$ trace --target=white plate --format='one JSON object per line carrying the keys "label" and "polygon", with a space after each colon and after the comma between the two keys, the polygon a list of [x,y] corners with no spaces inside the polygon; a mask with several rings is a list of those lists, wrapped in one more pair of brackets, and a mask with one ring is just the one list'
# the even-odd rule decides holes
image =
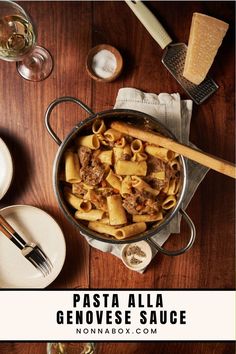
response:
{"label": "white plate", "polygon": [[20,250],[5,236],[0,231],[0,288],[43,288],[49,285],[58,275],[63,267],[66,251],[65,240],[62,231],[54,219],[44,211],[38,208],[26,205],[17,205],[4,208],[0,210],[0,213],[27,242],[34,242],[38,244],[49,258],[53,265],[53,269],[51,273],[45,277],[22,255]]}
{"label": "white plate", "polygon": [[0,137],[0,200],[1,200],[7,191],[11,183],[13,175],[13,165],[11,155],[6,145],[2,139]]}

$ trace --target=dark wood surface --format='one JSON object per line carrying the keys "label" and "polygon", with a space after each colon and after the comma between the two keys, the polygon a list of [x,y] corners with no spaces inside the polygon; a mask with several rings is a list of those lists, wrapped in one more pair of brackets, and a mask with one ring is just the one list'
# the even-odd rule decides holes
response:
{"label": "dark wood surface", "polygon": [[[54,59],[54,69],[50,77],[43,82],[35,83],[24,80],[17,73],[14,63],[0,61],[0,135],[7,144],[13,156],[15,168],[14,180],[7,194],[0,202],[1,207],[17,204],[27,204],[37,206],[50,213],[58,222],[64,231],[67,247],[67,256],[63,271],[49,288],[144,288],[148,289],[171,288],[218,288],[225,289],[234,288],[235,247],[234,242],[234,180],[211,170],[199,187],[187,210],[196,225],[197,239],[192,249],[184,255],[175,258],[159,255],[155,258],[144,274],[133,272],[124,267],[120,260],[111,255],[90,248],[78,232],[65,218],[59,209],[52,187],[52,166],[58,147],[46,131],[44,124],[44,113],[49,103],[57,97],[67,95],[78,97],[96,112],[112,108],[119,88],[126,87],[133,87],[149,92],[179,92],[183,98],[187,96],[161,63],[162,51],[123,1],[93,2],[82,1],[80,2],[24,2],[20,3],[35,21],[38,31],[38,43],[48,48]],[[219,85],[218,91],[201,106],[194,106],[191,127],[191,141],[206,152],[234,162],[235,123],[234,118],[235,78],[234,65],[235,61],[234,52],[234,2],[147,2],[148,6],[164,25],[175,42],[183,42],[187,43],[192,14],[197,11],[222,19],[229,23],[230,27],[211,70],[211,75]],[[163,353],[215,353],[230,354],[234,352],[234,343],[99,343],[98,353],[120,354]],[[125,66],[122,75],[113,83],[99,83],[91,80],[86,73],[85,64],[86,56],[90,48],[101,43],[108,43],[118,48],[123,55]],[[72,104],[64,104],[54,112],[52,123],[55,130],[62,139],[68,134],[76,123],[87,117],[84,112]],[[45,354],[45,343],[0,343],[0,354],[16,353],[29,354]],[[166,246],[172,248],[180,246],[187,238],[188,232],[187,227],[183,225],[180,239],[171,236]]]}

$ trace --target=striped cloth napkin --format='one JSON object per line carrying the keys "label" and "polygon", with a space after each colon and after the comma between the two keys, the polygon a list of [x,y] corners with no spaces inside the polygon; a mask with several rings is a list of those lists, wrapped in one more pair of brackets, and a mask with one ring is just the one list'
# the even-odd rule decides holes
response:
{"label": "striped cloth napkin", "polygon": [[[116,100],[114,108],[131,109],[143,112],[155,117],[173,133],[179,141],[190,146],[195,147],[194,145],[189,142],[189,137],[192,109],[192,100],[181,100],[180,95],[177,93],[172,94],[164,93],[160,93],[159,95],[151,93],[145,93],[139,90],[132,88],[123,88],[119,90]],[[183,202],[182,209],[186,209],[196,190],[208,171],[209,169],[190,160],[187,160],[187,165],[188,183],[187,188]],[[162,230],[152,239],[162,246],[172,233],[180,233],[180,227],[181,217],[178,213],[163,230]],[[121,250],[124,245],[107,243],[96,240],[84,234],[83,235],[91,246],[96,248],[104,252],[108,252],[120,258],[121,258]],[[153,251],[153,257],[156,255],[157,251]],[[143,270],[138,272],[143,272]]]}

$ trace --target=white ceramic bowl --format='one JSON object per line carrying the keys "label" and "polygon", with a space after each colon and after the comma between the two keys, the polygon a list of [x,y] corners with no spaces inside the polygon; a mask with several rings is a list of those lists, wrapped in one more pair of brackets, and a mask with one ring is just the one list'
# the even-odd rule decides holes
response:
{"label": "white ceramic bowl", "polygon": [[[150,262],[151,262],[152,258],[152,250],[149,244],[145,241],[140,241],[138,242],[130,243],[124,245],[121,251],[121,258],[126,267],[132,270],[140,271],[147,267]],[[128,257],[127,253],[131,252],[132,253],[132,248],[134,251],[134,247],[136,247],[136,246],[140,249],[145,253],[145,257],[137,254],[132,254]],[[136,264],[131,261],[132,257],[134,257],[134,262],[138,262]]]}

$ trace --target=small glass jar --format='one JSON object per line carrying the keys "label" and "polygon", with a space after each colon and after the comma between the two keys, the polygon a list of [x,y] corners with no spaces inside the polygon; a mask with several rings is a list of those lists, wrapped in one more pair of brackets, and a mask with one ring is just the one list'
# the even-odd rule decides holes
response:
{"label": "small glass jar", "polygon": [[47,343],[47,354],[95,354],[95,344],[91,342],[55,342],[51,343]]}

